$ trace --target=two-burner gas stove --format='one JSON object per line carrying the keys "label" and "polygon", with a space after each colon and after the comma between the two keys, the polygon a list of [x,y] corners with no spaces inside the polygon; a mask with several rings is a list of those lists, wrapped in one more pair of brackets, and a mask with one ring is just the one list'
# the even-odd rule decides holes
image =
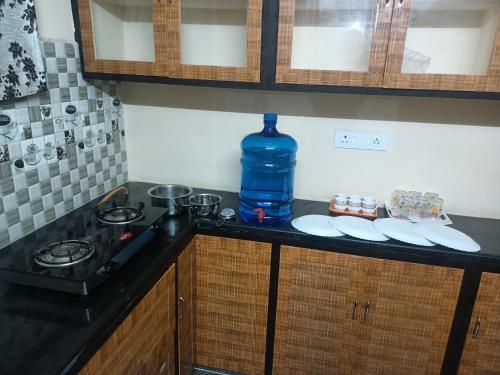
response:
{"label": "two-burner gas stove", "polygon": [[52,223],[17,241],[0,252],[0,280],[15,283],[29,285],[84,295],[109,278],[149,241],[157,232],[156,228],[167,212],[164,208],[152,206],[150,197],[146,194],[149,184],[131,182],[124,185],[128,190],[128,195],[118,193],[108,201],[99,205],[97,200],[69,213]]}

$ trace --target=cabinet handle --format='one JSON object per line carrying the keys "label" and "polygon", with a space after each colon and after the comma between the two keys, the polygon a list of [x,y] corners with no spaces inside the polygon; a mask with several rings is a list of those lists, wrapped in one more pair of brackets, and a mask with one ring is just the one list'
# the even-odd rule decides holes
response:
{"label": "cabinet handle", "polygon": [[369,311],[371,304],[369,300],[368,300],[365,306],[364,319],[364,321],[368,321],[369,315]]}
{"label": "cabinet handle", "polygon": [[352,320],[357,320],[358,314],[358,301],[356,300],[354,300],[353,304]]}
{"label": "cabinet handle", "polygon": [[183,320],[184,318],[185,309],[184,305],[185,301],[183,297],[179,297],[179,320]]}
{"label": "cabinet handle", "polygon": [[479,315],[478,316],[476,322],[476,324],[473,333],[473,337],[475,338],[479,336],[480,331],[481,319]]}

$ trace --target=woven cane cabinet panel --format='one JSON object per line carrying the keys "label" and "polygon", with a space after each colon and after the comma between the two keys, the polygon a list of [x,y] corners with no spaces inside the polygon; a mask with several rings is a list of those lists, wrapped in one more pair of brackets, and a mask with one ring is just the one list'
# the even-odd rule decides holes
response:
{"label": "woven cane cabinet panel", "polygon": [[177,261],[178,281],[178,345],[179,369],[180,375],[186,375],[191,374],[192,369],[195,364],[195,326],[196,324],[194,311],[195,307],[195,281],[196,269],[195,256],[196,250],[195,239],[193,239],[187,247],[182,252],[179,256]]}
{"label": "woven cane cabinet panel", "polygon": [[[168,33],[167,26],[169,22],[168,18],[167,0],[142,0],[142,5],[151,5],[151,19],[153,31],[153,61],[136,61],[132,58],[125,57],[103,58],[98,58],[98,38],[106,38],[121,31],[119,29],[113,30],[112,23],[108,23],[109,30],[104,34],[96,35],[95,23],[98,18],[93,12],[94,3],[100,4],[114,15],[116,20],[126,20],[127,16],[126,9],[134,9],[132,2],[128,1],[78,0],[78,7],[84,63],[86,72],[139,75],[146,76],[167,76],[168,72],[167,59],[167,41]],[[136,48],[135,41],[127,41],[122,48],[129,49]],[[134,5],[141,5],[140,0]]]}
{"label": "woven cane cabinet panel", "polygon": [[464,350],[459,371],[460,374],[500,374],[500,274],[483,273],[478,295],[474,308],[469,331]]}
{"label": "woven cane cabinet panel", "polygon": [[[395,2],[387,56],[387,61],[384,79],[384,87],[391,88],[494,92],[500,92],[500,11],[494,9],[486,10],[485,5],[496,6],[498,1],[448,1],[432,0],[428,1],[416,0],[399,0]],[[419,21],[424,28],[435,27],[435,36],[429,35],[425,38],[421,38],[421,44],[438,46],[442,43],[436,50],[444,51],[451,56],[450,50],[458,49],[461,54],[461,59],[454,55],[454,61],[461,60],[466,61],[468,57],[473,56],[477,59],[482,55],[481,50],[488,47],[488,38],[478,39],[472,46],[481,48],[468,50],[460,41],[461,35],[475,29],[482,20],[491,25],[491,30],[479,29],[482,36],[492,33],[491,46],[491,52],[486,60],[488,67],[482,72],[452,72],[453,59],[441,65],[440,72],[429,72],[426,67],[423,72],[404,71],[404,56],[407,51],[416,48],[407,45],[408,39],[415,40],[409,36],[412,26],[412,18]],[[453,42],[446,43],[438,38],[445,33],[447,29],[457,28],[453,31],[458,38]],[[431,65],[433,60],[441,60],[442,56],[429,57],[417,52],[418,58],[429,59]],[[453,24],[454,20],[463,24]]]}
{"label": "woven cane cabinet panel", "polygon": [[264,374],[270,268],[271,244],[199,235],[196,239],[196,301],[195,305],[196,325],[196,364],[247,374]]}
{"label": "woven cane cabinet panel", "polygon": [[[245,50],[246,48],[246,62],[245,66],[221,66],[214,64],[193,64],[182,63],[181,52],[182,12],[182,0],[168,0],[168,36],[167,40],[168,76],[173,78],[228,81],[239,82],[260,82],[260,76],[261,45],[262,27],[262,0],[247,0],[246,19],[247,32]],[[218,4],[223,6],[219,11],[224,15],[224,4],[230,4],[231,2],[218,1],[206,2],[213,5]],[[207,45],[203,47],[209,50],[211,46]],[[235,46],[226,45],[227,49]],[[191,45],[190,48],[198,48]]]}
{"label": "woven cane cabinet panel", "polygon": [[174,339],[176,323],[175,318],[175,267],[172,266],[107,340],[99,350],[81,370],[79,375],[86,375],[105,374],[109,375],[122,374],[166,374],[173,375],[175,371],[175,358]]}
{"label": "woven cane cabinet panel", "polygon": [[[281,83],[307,84],[318,85],[363,86],[382,87],[386,61],[386,55],[390,31],[393,6],[393,0],[372,0],[361,2],[312,2],[293,0],[280,0],[279,25],[276,77],[276,82]],[[347,67],[339,68],[335,71],[331,68],[317,69],[303,67],[299,68],[293,66],[293,54],[292,50],[295,29],[298,8],[302,16],[310,20],[316,18],[310,14],[317,12],[321,21],[328,25],[332,22],[337,25],[352,22],[352,16],[371,9],[376,17],[368,21],[355,21],[360,26],[366,22],[366,28],[371,30],[372,38],[370,42],[368,53],[368,64],[367,69],[351,70]],[[310,45],[318,45],[318,50],[327,49],[338,49],[339,45],[332,45],[324,41],[322,45],[318,33],[316,39],[311,38]],[[356,50],[348,52],[349,56],[360,52]],[[301,54],[305,51],[297,50],[296,54]],[[360,46],[350,46],[355,49]],[[320,59],[320,55],[315,58]],[[340,53],[348,53],[344,51]]]}
{"label": "woven cane cabinet panel", "polygon": [[283,246],[281,252],[274,360],[274,374],[348,374],[352,373],[375,374],[439,374],[459,292],[463,270],[383,260]]}

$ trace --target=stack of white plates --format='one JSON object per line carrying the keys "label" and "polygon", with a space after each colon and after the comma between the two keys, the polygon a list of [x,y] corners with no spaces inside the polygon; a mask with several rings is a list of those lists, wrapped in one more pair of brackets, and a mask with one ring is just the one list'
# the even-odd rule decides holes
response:
{"label": "stack of white plates", "polygon": [[330,224],[340,232],[353,237],[362,239],[367,240],[380,242],[381,241],[387,241],[390,239],[375,228],[372,221],[365,219],[357,217],[349,216],[339,216],[330,218]]}
{"label": "stack of white plates", "polygon": [[476,252],[481,249],[480,245],[467,235],[455,229],[436,223],[422,223],[414,224],[407,221],[390,218],[377,219],[375,222],[362,218],[350,216],[343,216],[331,217],[323,215],[307,215],[292,220],[292,226],[301,231],[309,234],[326,237],[338,237],[346,235],[365,240],[378,242],[387,241],[391,238],[400,241],[420,246],[433,246],[437,244],[450,248],[462,251],[471,252]]}
{"label": "stack of white plates", "polygon": [[338,237],[343,236],[343,234],[330,225],[329,222],[330,217],[323,215],[307,215],[294,219],[291,223],[291,225],[298,230],[302,232],[314,235],[325,237]]}

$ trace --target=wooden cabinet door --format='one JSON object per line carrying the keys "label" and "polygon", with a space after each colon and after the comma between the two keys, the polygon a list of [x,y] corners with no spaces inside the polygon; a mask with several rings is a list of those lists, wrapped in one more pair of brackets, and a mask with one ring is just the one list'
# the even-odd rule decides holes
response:
{"label": "wooden cabinet door", "polygon": [[276,82],[281,83],[352,86],[373,86],[382,87],[393,7],[394,0],[372,0],[356,1],[344,0],[328,1],[306,0],[280,0],[278,43],[276,75]]}
{"label": "wooden cabinet door", "polygon": [[167,44],[168,48],[169,76],[175,78],[228,81],[253,82],[260,82],[261,31],[262,27],[262,0],[210,0],[168,0],[169,4],[168,9],[169,27]]}
{"label": "wooden cabinet door", "polygon": [[156,76],[166,76],[167,72],[166,58],[167,42],[167,0],[78,0],[78,8],[84,64],[86,72]]}
{"label": "wooden cabinet door", "polygon": [[463,271],[455,269],[384,260],[284,246],[281,253],[273,374],[439,374],[457,302]]}
{"label": "wooden cabinet door", "polygon": [[182,252],[179,256],[177,261],[178,279],[178,345],[179,375],[190,375],[195,363],[195,329],[196,325],[195,316],[195,304],[196,292],[195,287],[196,265],[195,261],[196,247],[194,238],[187,247]]}
{"label": "wooden cabinet door", "polygon": [[500,274],[483,273],[478,295],[475,303],[474,310],[459,370],[459,374],[500,374]]}
{"label": "wooden cabinet door", "polygon": [[366,295],[363,308],[366,308],[366,303],[370,303],[368,311],[364,310],[361,324],[368,327],[366,339],[359,342],[366,346],[360,359],[366,366],[362,373],[371,374],[436,374],[440,373],[463,276],[464,270],[396,261],[370,259],[368,268],[370,271],[367,275],[365,282],[376,286],[375,295]]}
{"label": "wooden cabinet door", "polygon": [[174,338],[176,326],[175,315],[175,269],[173,265],[162,277],[158,282],[107,340],[99,350],[80,371],[81,375],[105,374],[109,375],[136,374],[164,374],[173,375],[175,371],[175,357]]}
{"label": "wooden cabinet door", "polygon": [[362,262],[360,257],[286,246],[281,247],[274,355],[273,374],[279,375],[284,374],[338,374],[355,373],[358,367],[358,355],[361,348],[358,344],[363,332],[357,328],[362,301]]}
{"label": "wooden cabinet door", "polygon": [[196,239],[196,295],[195,312],[196,318],[195,347],[197,364],[245,374],[264,374],[270,269],[271,244],[256,242],[198,235]]}
{"label": "wooden cabinet door", "polygon": [[384,85],[389,88],[474,91],[500,91],[500,0],[397,0],[394,8]]}

